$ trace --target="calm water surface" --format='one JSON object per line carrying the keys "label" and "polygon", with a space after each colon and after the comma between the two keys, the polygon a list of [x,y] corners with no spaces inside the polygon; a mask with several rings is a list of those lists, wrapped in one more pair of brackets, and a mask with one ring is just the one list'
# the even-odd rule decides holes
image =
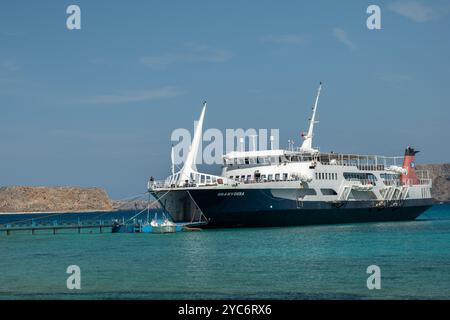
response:
{"label": "calm water surface", "polygon": [[[96,234],[22,235],[0,236],[0,299],[221,299],[432,299],[450,299],[450,205],[438,205],[429,210],[416,221],[395,223],[381,223],[279,228],[227,229],[159,235],[143,234]],[[366,268],[374,263],[381,268],[382,290],[368,290],[366,286]],[[66,267],[76,264],[81,268],[81,290],[71,291],[66,288]],[[0,224],[9,219],[18,220],[18,217],[2,216]],[[84,220],[90,215],[78,215]]]}

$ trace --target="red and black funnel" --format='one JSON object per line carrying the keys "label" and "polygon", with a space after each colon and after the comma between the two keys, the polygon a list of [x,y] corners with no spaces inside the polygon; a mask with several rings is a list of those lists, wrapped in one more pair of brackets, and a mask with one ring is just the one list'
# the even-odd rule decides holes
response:
{"label": "red and black funnel", "polygon": [[407,173],[401,175],[401,183],[403,184],[407,184],[411,185],[412,184],[418,184],[418,181],[417,176],[415,170],[415,155],[420,151],[415,151],[414,149],[409,146],[405,149],[405,154],[403,164],[403,168],[407,170]]}

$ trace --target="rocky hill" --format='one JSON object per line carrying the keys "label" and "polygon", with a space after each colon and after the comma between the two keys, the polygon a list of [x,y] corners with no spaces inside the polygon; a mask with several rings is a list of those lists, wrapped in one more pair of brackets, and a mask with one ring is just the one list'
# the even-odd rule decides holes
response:
{"label": "rocky hill", "polygon": [[428,170],[430,174],[430,178],[431,178],[433,182],[432,191],[432,195],[436,201],[443,202],[450,202],[450,163],[446,163],[444,164],[429,164],[417,165],[417,170]]}
{"label": "rocky hill", "polygon": [[6,187],[0,187],[0,212],[8,212],[12,213],[19,212],[72,212],[95,211],[109,211],[113,210],[110,199],[104,190],[97,188],[63,187],[34,187],[8,186]]}

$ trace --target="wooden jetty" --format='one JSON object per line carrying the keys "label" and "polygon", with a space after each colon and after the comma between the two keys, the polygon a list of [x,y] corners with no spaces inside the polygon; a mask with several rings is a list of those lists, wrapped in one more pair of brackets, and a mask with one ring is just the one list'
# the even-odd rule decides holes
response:
{"label": "wooden jetty", "polygon": [[0,234],[12,235],[12,233],[21,231],[22,232],[29,231],[33,236],[39,231],[51,231],[51,233],[56,235],[58,231],[69,230],[73,230],[78,232],[76,233],[82,233],[82,230],[98,230],[101,234],[107,228],[112,228],[113,224],[109,220],[106,224],[104,221],[84,222],[78,221],[78,223],[58,223],[56,220],[52,223],[48,223],[36,224],[34,223],[26,225],[12,224],[0,225]]}

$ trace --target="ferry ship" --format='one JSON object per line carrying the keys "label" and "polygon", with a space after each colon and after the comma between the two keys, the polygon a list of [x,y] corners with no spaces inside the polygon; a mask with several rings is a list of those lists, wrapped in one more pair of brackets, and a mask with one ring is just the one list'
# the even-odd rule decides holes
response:
{"label": "ferry ship", "polygon": [[301,147],[297,148],[260,150],[236,151],[223,155],[223,166],[221,176],[198,172],[195,162],[202,136],[202,131],[206,108],[204,103],[184,165],[177,173],[174,169],[172,148],[172,174],[163,181],[157,181],[151,178],[148,184],[148,190],[175,221],[206,221],[208,227],[264,227],[392,221],[414,220],[432,205],[431,189],[432,183],[427,171],[416,171],[415,162],[416,150],[407,146],[403,157],[393,157],[337,153],[324,153],[312,146],[318,103],[322,87],[321,82],[315,99],[307,133],[302,134],[303,140]]}

